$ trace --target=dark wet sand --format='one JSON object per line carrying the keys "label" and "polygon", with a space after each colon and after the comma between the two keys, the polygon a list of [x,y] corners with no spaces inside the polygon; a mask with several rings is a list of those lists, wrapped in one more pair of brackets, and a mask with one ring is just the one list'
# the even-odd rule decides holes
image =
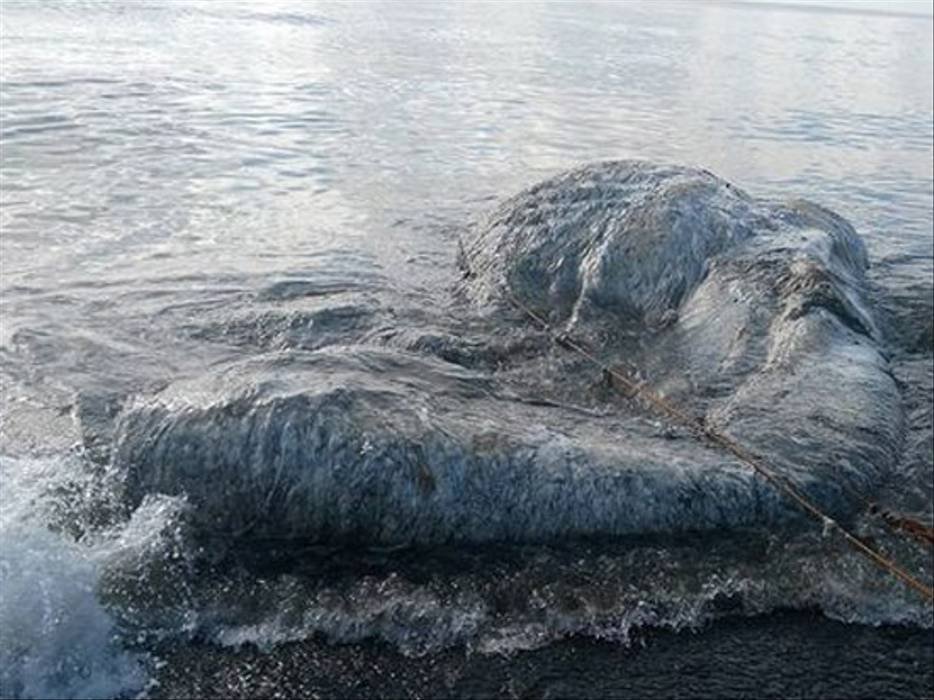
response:
{"label": "dark wet sand", "polygon": [[386,645],[374,643],[335,646],[316,640],[285,644],[268,653],[247,646],[236,651],[202,644],[162,648],[159,655],[166,663],[159,672],[155,698],[201,697],[442,698],[455,697],[568,698],[934,698],[934,630],[844,625],[808,612],[789,612],[753,619],[727,619],[697,632],[650,631],[629,647],[575,637],[535,651],[517,653],[509,657],[469,654],[460,649],[420,658],[407,658]]}

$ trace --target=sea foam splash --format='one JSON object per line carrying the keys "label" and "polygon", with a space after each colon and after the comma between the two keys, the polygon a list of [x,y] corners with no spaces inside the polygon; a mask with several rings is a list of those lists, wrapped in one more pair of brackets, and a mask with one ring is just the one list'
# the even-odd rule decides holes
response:
{"label": "sea foam splash", "polygon": [[141,655],[126,650],[115,618],[98,597],[105,547],[80,544],[66,533],[48,528],[61,503],[56,492],[81,471],[76,459],[48,457],[29,459],[0,456],[0,482],[4,501],[0,516],[0,697],[47,698],[105,698],[137,693],[146,686],[147,676]]}

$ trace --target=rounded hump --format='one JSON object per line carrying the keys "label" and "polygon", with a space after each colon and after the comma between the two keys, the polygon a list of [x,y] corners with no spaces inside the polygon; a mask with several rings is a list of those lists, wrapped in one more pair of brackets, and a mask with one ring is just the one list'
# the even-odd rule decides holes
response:
{"label": "rounded hump", "polygon": [[[728,453],[697,442],[679,425],[661,425],[638,404],[609,397],[597,371],[569,353],[556,352],[533,324],[508,324],[514,351],[500,352],[508,293],[563,324],[607,366],[633,367],[651,390],[759,455],[835,517],[851,508],[848,489],[868,493],[896,464],[904,422],[901,398],[877,339],[861,240],[841,217],[808,202],[769,203],[750,197],[704,170],[626,162],[597,164],[549,180],[505,202],[478,228],[464,250],[466,292],[486,307],[462,353],[449,351],[460,327],[425,327],[425,310],[398,319],[389,336],[411,339],[398,348],[348,334],[346,343],[260,354],[126,405],[115,426],[114,463],[124,476],[125,496],[135,505],[151,494],[185,495],[192,505],[191,522],[211,532],[365,544],[439,544],[456,541],[524,541],[752,526],[787,520],[790,508],[766,482]],[[474,351],[497,361],[459,364]]]}
{"label": "rounded hump", "polygon": [[578,322],[610,316],[624,324],[653,325],[678,307],[706,276],[709,261],[764,232],[773,233],[783,228],[820,229],[838,241],[847,263],[860,270],[866,265],[865,250],[845,220],[815,205],[800,202],[781,208],[757,200],[706,170],[636,161],[615,161],[584,166],[540,183],[505,201],[475,229],[463,247],[462,263],[466,269],[465,291],[482,305],[502,299],[504,287],[522,302],[548,316],[554,322]]}

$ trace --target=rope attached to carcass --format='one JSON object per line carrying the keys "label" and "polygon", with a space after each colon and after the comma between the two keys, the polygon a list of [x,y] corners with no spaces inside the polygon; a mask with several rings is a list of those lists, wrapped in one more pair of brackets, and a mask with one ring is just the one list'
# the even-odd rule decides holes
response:
{"label": "rope attached to carcass", "polygon": [[616,368],[607,366],[579,343],[566,334],[555,333],[548,321],[520,301],[505,285],[502,289],[512,304],[525,315],[545,330],[557,345],[575,353],[601,370],[603,376],[614,382],[613,386],[629,397],[638,396],[652,406],[655,411],[683,425],[700,438],[727,451],[740,461],[750,467],[778,491],[794,503],[798,508],[817,520],[826,528],[836,529],[853,548],[881,568],[887,571],[927,599],[934,601],[934,588],[925,584],[892,560],[878,552],[842,526],[795,486],[790,480],[774,472],[763,459],[735,441],[727,435],[714,429],[701,419],[693,417],[648,388],[644,382],[637,381]]}

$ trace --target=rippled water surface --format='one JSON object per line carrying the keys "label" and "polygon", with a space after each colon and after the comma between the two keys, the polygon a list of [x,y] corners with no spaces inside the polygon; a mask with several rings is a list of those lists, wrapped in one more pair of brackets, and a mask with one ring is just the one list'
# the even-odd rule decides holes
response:
{"label": "rippled water surface", "polygon": [[816,199],[846,215],[871,241],[876,258],[931,255],[931,28],[929,19],[758,10],[715,5],[515,5],[180,3],[5,3],[3,15],[3,287],[62,292],[93,282],[130,290],[188,274],[212,281],[301,270],[308,256],[337,249],[353,251],[396,277],[430,276],[430,267],[447,259],[451,247],[438,228],[462,222],[480,203],[500,197],[559,169],[590,160],[633,157],[699,164],[758,194],[795,193]]}
{"label": "rippled water surface", "polygon": [[[930,16],[874,15],[715,3],[531,4],[243,2],[6,2],[0,8],[0,387],[3,516],[0,520],[0,626],[1,691],[34,695],[126,693],[144,683],[135,655],[157,636],[259,646],[321,634],[334,642],[378,638],[413,656],[461,645],[486,653],[540,648],[551,640],[581,634],[628,643],[631,626],[693,627],[736,608],[753,615],[780,607],[818,607],[838,620],[923,626],[929,608],[863,605],[822,560],[819,534],[781,550],[774,537],[678,547],[656,542],[484,553],[348,559],[302,550],[262,558],[238,550],[232,569],[187,542],[179,503],[155,495],[130,514],[109,494],[101,472],[110,461],[112,419],[127,402],[189,377],[226,372],[245,358],[316,349],[403,324],[434,323],[449,301],[460,234],[498,200],[559,171],[591,161],[634,157],[705,167],[756,196],[811,199],[845,216],[865,239],[892,366],[904,398],[909,427],[899,480],[884,487],[886,500],[929,521],[933,514],[932,279],[934,272],[934,25]],[[931,573],[930,556],[913,554],[915,564]],[[80,619],[63,619],[55,611],[81,610]],[[42,675],[64,658],[57,676]]]}

